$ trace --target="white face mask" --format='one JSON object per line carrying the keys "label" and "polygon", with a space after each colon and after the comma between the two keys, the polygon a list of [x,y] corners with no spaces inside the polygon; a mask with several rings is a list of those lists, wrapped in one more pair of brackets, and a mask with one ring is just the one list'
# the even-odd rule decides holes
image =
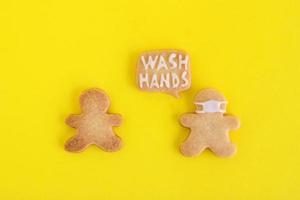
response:
{"label": "white face mask", "polygon": [[[197,110],[194,112],[199,113],[218,113],[216,112],[225,113],[226,111],[226,106],[227,102],[225,101],[220,101],[212,100],[208,100],[210,101],[202,102],[195,102],[196,106],[197,106]],[[200,110],[198,110],[198,106],[201,105],[202,107],[202,109]],[[224,104],[223,108],[221,108],[221,105]]]}

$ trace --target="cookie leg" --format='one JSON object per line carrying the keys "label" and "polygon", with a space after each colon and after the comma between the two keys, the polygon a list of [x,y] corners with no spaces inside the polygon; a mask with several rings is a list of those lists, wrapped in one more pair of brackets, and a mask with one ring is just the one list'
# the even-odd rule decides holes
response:
{"label": "cookie leg", "polygon": [[111,152],[118,151],[122,146],[122,141],[118,136],[114,135],[110,136],[108,136],[105,138],[101,140],[95,142],[96,145],[102,149],[106,151]]}
{"label": "cookie leg", "polygon": [[207,144],[203,141],[199,140],[198,138],[190,137],[180,146],[180,150],[182,154],[186,156],[191,157],[201,154],[203,150],[204,151],[207,147]]}
{"label": "cookie leg", "polygon": [[77,135],[78,136],[75,136],[69,139],[65,144],[65,148],[67,151],[74,152],[80,152],[84,150],[89,144],[89,142],[83,137],[81,137]]}
{"label": "cookie leg", "polygon": [[233,156],[236,152],[236,146],[234,144],[230,143],[222,143],[224,144],[219,144],[212,146],[210,146],[210,148],[217,156],[222,157],[229,157]]}

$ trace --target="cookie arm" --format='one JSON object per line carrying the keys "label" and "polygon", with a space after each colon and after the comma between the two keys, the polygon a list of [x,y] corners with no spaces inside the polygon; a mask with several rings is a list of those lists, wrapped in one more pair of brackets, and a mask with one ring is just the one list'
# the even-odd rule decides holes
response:
{"label": "cookie arm", "polygon": [[194,119],[194,114],[185,114],[180,117],[180,122],[183,126],[187,127],[191,127],[193,125]]}
{"label": "cookie arm", "polygon": [[231,130],[235,130],[239,128],[240,126],[240,122],[238,118],[234,116],[225,116],[224,119],[227,127]]}
{"label": "cookie arm", "polygon": [[108,114],[110,124],[113,126],[120,126],[122,122],[122,118],[121,115],[115,114],[110,114],[109,116]]}
{"label": "cookie arm", "polygon": [[65,121],[67,125],[68,125],[73,128],[77,128],[80,122],[81,116],[79,115],[70,115]]}

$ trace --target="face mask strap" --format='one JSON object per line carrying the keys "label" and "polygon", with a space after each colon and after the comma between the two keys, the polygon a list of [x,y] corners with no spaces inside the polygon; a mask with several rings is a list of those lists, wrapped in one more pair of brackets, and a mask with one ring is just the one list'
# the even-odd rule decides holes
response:
{"label": "face mask strap", "polygon": [[[225,113],[226,111],[227,101],[220,101],[218,106],[221,113]],[[221,108],[222,105],[224,105],[224,108]]]}

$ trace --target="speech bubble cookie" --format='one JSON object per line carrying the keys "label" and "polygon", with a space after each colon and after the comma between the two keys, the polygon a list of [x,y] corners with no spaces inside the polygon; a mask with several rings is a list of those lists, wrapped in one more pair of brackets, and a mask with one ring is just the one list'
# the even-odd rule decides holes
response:
{"label": "speech bubble cookie", "polygon": [[142,53],[139,58],[137,65],[137,83],[139,88],[144,91],[159,92],[164,92],[170,94],[174,96],[179,97],[179,92],[189,89],[191,85],[191,79],[190,58],[188,54],[182,51],[178,50],[159,50],[157,51],[151,51]]}

